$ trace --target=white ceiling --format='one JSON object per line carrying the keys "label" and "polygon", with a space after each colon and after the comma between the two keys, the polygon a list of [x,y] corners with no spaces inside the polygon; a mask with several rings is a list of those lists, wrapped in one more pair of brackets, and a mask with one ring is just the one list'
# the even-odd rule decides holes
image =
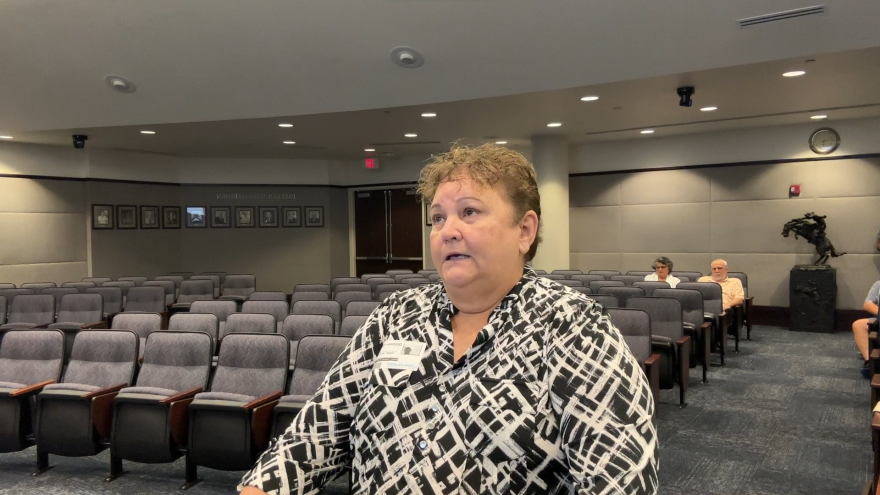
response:
{"label": "white ceiling", "polygon": [[[67,145],[74,129],[91,134],[90,146],[141,150],[185,155],[290,158],[341,158],[361,156],[367,144],[405,142],[404,132],[418,132],[420,140],[441,144],[377,146],[401,154],[418,154],[446,147],[453,140],[479,141],[493,135],[523,146],[551,120],[563,120],[562,131],[573,141],[630,139],[637,128],[658,127],[655,135],[802,122],[806,113],[822,108],[834,119],[879,115],[880,48],[880,2],[826,1],[828,14],[743,29],[737,28],[736,19],[810,5],[792,0],[733,0],[722,2],[679,0],[629,2],[492,0],[332,0],[315,1],[155,0],[149,2],[0,0],[0,133],[14,135],[17,141]],[[404,69],[391,64],[389,51],[400,44],[415,47],[426,56],[420,69]],[[102,81],[106,74],[120,74],[137,83],[137,93],[115,94]],[[685,83],[697,86],[694,109],[678,108],[674,88]],[[805,77],[788,80],[778,75],[795,67],[809,71]],[[602,97],[592,104],[577,101],[586,91]],[[422,110],[435,110],[440,117],[430,121],[417,116]],[[701,114],[697,106],[718,105],[718,112]],[[158,132],[154,137],[137,134],[145,125]],[[293,148],[279,145],[284,138],[298,141]],[[295,124],[291,130],[276,127],[280,120]]]}

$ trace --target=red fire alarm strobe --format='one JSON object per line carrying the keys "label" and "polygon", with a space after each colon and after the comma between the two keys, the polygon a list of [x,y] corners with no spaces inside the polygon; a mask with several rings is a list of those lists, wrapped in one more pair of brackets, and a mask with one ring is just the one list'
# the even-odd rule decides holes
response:
{"label": "red fire alarm strobe", "polygon": [[800,185],[791,185],[789,191],[789,196],[791,197],[795,197],[799,196],[800,192]]}
{"label": "red fire alarm strobe", "polygon": [[366,158],[364,162],[365,166],[366,169],[371,170],[378,170],[379,166],[378,161],[376,158]]}

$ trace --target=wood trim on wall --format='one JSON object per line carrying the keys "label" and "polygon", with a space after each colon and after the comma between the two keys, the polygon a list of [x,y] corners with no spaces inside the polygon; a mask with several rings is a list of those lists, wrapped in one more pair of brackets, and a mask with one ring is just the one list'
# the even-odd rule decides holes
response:
{"label": "wood trim on wall", "polygon": [[[768,306],[760,306],[756,305],[752,308],[754,320],[753,324],[758,325],[785,327],[789,327],[790,321],[790,308],[786,307]],[[838,309],[835,312],[835,321],[834,330],[837,332],[850,332],[852,327],[852,323],[858,319],[867,318],[868,314],[864,310]]]}

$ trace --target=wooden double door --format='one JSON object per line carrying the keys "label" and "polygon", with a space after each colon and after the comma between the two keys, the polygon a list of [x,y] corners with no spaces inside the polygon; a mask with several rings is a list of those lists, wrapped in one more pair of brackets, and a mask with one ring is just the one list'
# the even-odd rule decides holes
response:
{"label": "wooden double door", "polygon": [[414,188],[398,189],[355,191],[354,216],[356,244],[355,256],[357,276],[366,273],[383,273],[391,269],[410,269],[415,272],[423,268],[422,243],[424,232],[421,200]]}

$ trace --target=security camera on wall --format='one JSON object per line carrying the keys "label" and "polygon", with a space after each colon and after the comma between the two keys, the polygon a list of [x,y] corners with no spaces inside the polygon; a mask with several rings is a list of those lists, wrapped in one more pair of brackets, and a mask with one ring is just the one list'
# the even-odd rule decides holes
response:
{"label": "security camera on wall", "polygon": [[690,86],[686,87],[681,87],[677,88],[677,93],[680,99],[679,105],[685,107],[691,107],[693,102],[691,98],[695,92],[695,88]]}
{"label": "security camera on wall", "polygon": [[73,144],[74,148],[78,149],[82,149],[85,147],[85,143],[88,139],[88,135],[77,135],[72,135]]}

